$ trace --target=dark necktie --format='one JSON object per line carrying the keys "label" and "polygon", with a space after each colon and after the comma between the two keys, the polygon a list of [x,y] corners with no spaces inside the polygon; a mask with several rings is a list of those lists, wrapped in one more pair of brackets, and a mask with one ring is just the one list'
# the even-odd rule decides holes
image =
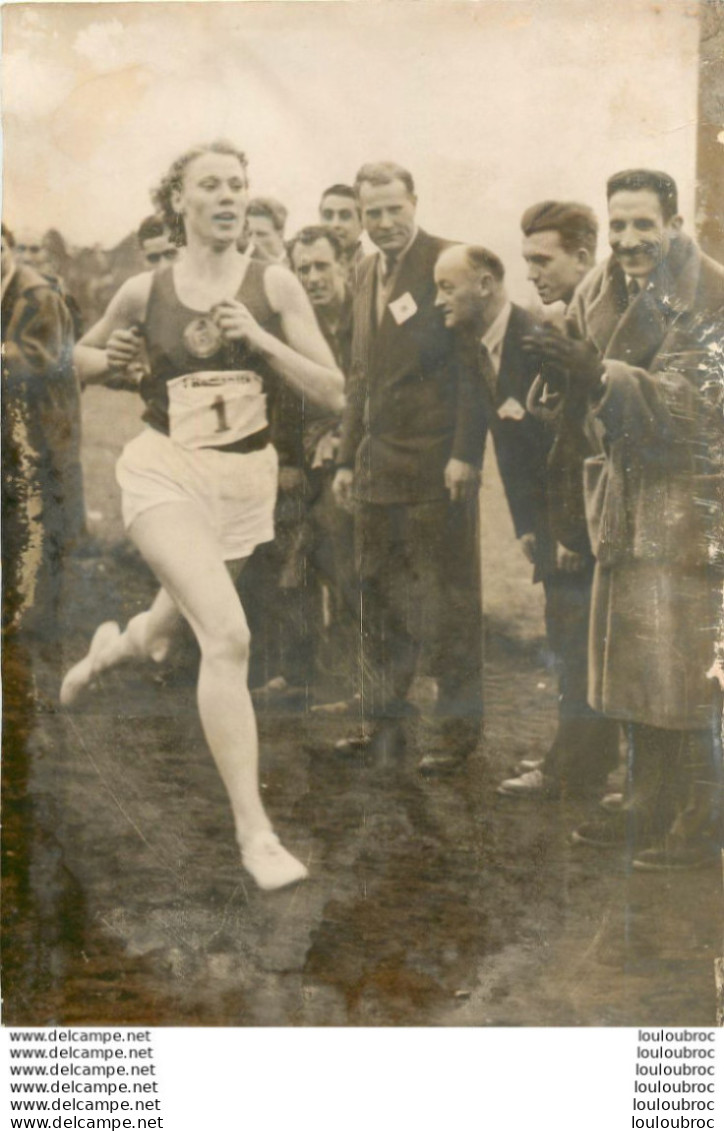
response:
{"label": "dark necktie", "polygon": [[627,283],[628,305],[630,306],[635,300],[641,292],[642,289],[640,284],[637,279],[632,277],[628,279]]}
{"label": "dark necktie", "polygon": [[381,277],[377,285],[377,318],[378,324],[381,323],[385,309],[388,303],[392,293],[393,274],[397,265],[397,256],[391,256],[385,255],[383,259]]}
{"label": "dark necktie", "polygon": [[481,342],[478,347],[478,366],[480,374],[485,382],[494,401],[496,400],[497,394],[498,379],[494,365],[489,351],[485,344]]}
{"label": "dark necktie", "polygon": [[386,286],[388,285],[392,275],[393,274],[397,264],[397,255],[385,255],[384,260],[383,278]]}

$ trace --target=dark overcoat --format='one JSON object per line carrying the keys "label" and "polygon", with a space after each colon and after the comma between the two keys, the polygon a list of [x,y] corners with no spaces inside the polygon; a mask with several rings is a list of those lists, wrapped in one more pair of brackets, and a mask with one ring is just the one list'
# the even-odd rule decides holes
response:
{"label": "dark overcoat", "polygon": [[72,365],[73,331],[71,317],[63,298],[47,280],[29,268],[18,265],[2,299],[2,366],[4,466],[5,503],[13,505],[11,496],[27,496],[28,491],[36,492],[47,524],[51,524],[64,544],[70,543],[82,533],[85,521],[80,453],[81,425],[80,388]]}
{"label": "dark overcoat", "polygon": [[714,656],[724,540],[722,483],[724,472],[724,269],[703,254],[687,236],[673,240],[669,254],[634,301],[628,306],[623,272],[613,258],[590,274],[575,296],[570,312],[578,333],[595,343],[605,366],[604,391],[591,407],[588,424],[599,451],[587,459],[584,468],[587,517],[597,563],[593,598],[589,695],[593,706],[617,717],[670,729],[706,728],[711,722],[711,695],[705,676]]}

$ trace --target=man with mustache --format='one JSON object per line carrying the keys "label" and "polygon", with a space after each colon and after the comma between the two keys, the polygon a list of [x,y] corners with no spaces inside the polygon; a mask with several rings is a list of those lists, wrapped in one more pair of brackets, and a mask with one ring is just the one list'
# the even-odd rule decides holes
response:
{"label": "man with mustache", "polygon": [[580,827],[573,835],[576,842],[602,848],[627,843],[634,849],[634,868],[651,871],[692,867],[716,861],[721,837],[719,721],[707,673],[713,660],[721,603],[723,523],[722,473],[724,469],[722,337],[724,333],[724,269],[702,253],[683,231],[675,182],[667,173],[635,168],[612,176],[607,185],[611,257],[584,280],[570,308],[569,337],[547,328],[534,347],[570,376],[568,399],[578,402],[598,451],[585,462],[586,509],[596,564],[593,584],[588,702],[596,709],[628,724],[630,771],[622,811]]}

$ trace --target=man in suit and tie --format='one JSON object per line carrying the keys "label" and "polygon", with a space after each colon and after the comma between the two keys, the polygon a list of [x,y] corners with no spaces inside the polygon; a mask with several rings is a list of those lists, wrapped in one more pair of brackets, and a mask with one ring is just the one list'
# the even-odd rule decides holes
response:
{"label": "man in suit and tie", "polygon": [[406,698],[420,661],[438,682],[435,719],[426,720],[427,739],[420,769],[430,773],[456,766],[477,743],[482,713],[481,660],[482,647],[477,530],[477,498],[483,435],[467,381],[458,379],[453,338],[435,307],[434,264],[448,243],[417,228],[415,187],[410,172],[392,163],[363,165],[355,182],[364,227],[378,251],[362,262],[355,296],[352,360],[334,490],[342,506],[354,503],[357,553],[361,588],[362,734],[336,745],[342,755],[368,748],[384,757],[400,753],[404,740],[403,718],[409,711]]}
{"label": "man in suit and tie", "polygon": [[585,564],[579,544],[557,543],[551,529],[548,466],[552,435],[544,424],[525,410],[528,394],[539,372],[541,359],[524,347],[534,338],[538,326],[532,316],[508,299],[501,260],[486,248],[457,246],[443,251],[436,266],[437,300],[448,326],[457,332],[461,368],[477,377],[485,429],[490,429],[515,531],[525,555],[535,566],[534,579],[544,583],[546,598],[546,625],[549,642],[560,671],[559,719],[556,736],[541,765],[501,784],[499,792],[512,796],[556,796],[562,791],[582,794],[603,785],[611,767],[601,755],[600,743],[611,741],[614,758],[616,749],[616,724],[595,716],[587,704],[585,678],[591,562],[586,581],[582,580]]}
{"label": "man in suit and tie", "polygon": [[442,251],[435,268],[436,300],[448,328],[456,331],[460,370],[474,375],[483,429],[492,433],[498,463],[516,534],[527,557],[533,562],[532,547],[535,539],[545,540],[545,465],[548,441],[544,427],[525,412],[526,397],[538,370],[537,360],[523,350],[522,339],[534,332],[537,323],[526,311],[510,302],[504,284],[504,267],[497,255],[483,247],[457,245]]}

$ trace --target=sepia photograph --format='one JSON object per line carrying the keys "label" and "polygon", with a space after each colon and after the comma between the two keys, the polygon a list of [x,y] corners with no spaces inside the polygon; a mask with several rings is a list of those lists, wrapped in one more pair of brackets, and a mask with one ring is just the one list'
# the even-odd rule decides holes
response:
{"label": "sepia photograph", "polygon": [[3,7],[2,404],[2,1022],[4,1026],[582,1028],[724,1025],[723,803],[724,587],[724,4],[719,0],[388,0],[390,2],[20,3]]}

